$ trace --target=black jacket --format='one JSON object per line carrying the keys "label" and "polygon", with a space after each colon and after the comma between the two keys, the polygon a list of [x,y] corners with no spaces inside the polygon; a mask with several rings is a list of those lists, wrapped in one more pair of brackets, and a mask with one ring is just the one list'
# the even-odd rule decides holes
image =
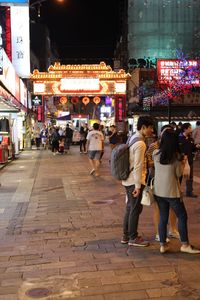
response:
{"label": "black jacket", "polygon": [[194,144],[194,140],[193,138],[189,136],[190,137],[186,137],[182,134],[184,133],[180,133],[179,138],[179,144],[181,151],[184,155],[187,155],[189,164],[192,165],[193,163],[193,159],[194,153],[196,150],[196,148]]}

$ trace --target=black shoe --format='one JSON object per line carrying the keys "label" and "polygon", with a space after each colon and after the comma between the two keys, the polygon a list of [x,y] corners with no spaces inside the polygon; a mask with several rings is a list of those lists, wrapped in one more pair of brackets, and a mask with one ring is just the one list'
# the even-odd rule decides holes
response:
{"label": "black shoe", "polygon": [[199,196],[192,193],[188,193],[187,192],[186,197],[197,198]]}

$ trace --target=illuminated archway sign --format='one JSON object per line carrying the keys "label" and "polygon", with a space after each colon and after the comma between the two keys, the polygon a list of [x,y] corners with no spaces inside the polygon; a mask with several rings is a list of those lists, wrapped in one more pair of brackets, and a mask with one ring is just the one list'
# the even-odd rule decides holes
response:
{"label": "illuminated archway sign", "polygon": [[[52,66],[52,65],[48,68],[48,72],[40,72],[35,69],[29,78],[33,81],[34,95],[55,96],[76,96],[83,97],[90,96],[96,97],[107,96],[111,96],[116,99],[116,103],[120,100],[120,105],[115,105],[115,117],[116,121],[121,121],[125,116],[125,111],[126,103],[125,99],[126,91],[126,81],[130,79],[131,75],[123,70],[117,72],[113,71],[111,67],[102,62],[99,64],[67,65],[62,65],[57,62]],[[124,101],[121,101],[122,97]]]}

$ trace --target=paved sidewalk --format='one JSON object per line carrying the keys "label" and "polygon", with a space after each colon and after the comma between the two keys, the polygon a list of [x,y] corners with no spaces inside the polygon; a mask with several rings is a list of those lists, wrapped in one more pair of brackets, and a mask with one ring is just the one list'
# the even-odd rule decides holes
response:
{"label": "paved sidewalk", "polygon": [[[35,150],[22,152],[19,159],[14,161],[0,171],[0,181],[2,185],[0,189],[0,300],[29,300],[33,299],[52,300],[74,299],[79,300],[117,300],[142,299],[185,300],[200,299],[200,255],[190,255],[179,252],[180,244],[178,240],[172,239],[170,243],[171,253],[160,255],[159,250],[159,244],[153,240],[154,233],[152,208],[145,208],[140,219],[139,232],[152,242],[148,248],[129,247],[120,244],[125,196],[122,186],[111,177],[108,164],[109,149],[106,150],[101,168],[101,177],[97,178],[89,175],[89,164],[86,155],[79,154],[79,146],[73,146],[69,155],[59,155],[53,156],[51,152],[43,150],[39,151]],[[191,243],[200,247],[199,227],[200,217],[200,196],[197,200],[185,198],[189,219],[189,230]],[[200,169],[200,161],[195,161],[195,191],[200,195],[200,180],[198,176]]]}

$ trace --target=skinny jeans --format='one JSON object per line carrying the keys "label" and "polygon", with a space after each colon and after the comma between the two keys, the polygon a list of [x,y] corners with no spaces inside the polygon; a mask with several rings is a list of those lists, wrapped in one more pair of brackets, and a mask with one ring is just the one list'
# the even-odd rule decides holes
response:
{"label": "skinny jeans", "polygon": [[169,215],[169,210],[171,207],[174,211],[177,217],[178,221],[178,229],[180,236],[180,238],[181,242],[186,244],[189,243],[188,237],[187,218],[187,214],[183,200],[180,198],[173,198],[161,197],[154,195],[155,196],[155,200],[157,201],[160,213],[160,221],[158,226],[160,241],[161,245],[166,243],[167,233],[167,227]]}

